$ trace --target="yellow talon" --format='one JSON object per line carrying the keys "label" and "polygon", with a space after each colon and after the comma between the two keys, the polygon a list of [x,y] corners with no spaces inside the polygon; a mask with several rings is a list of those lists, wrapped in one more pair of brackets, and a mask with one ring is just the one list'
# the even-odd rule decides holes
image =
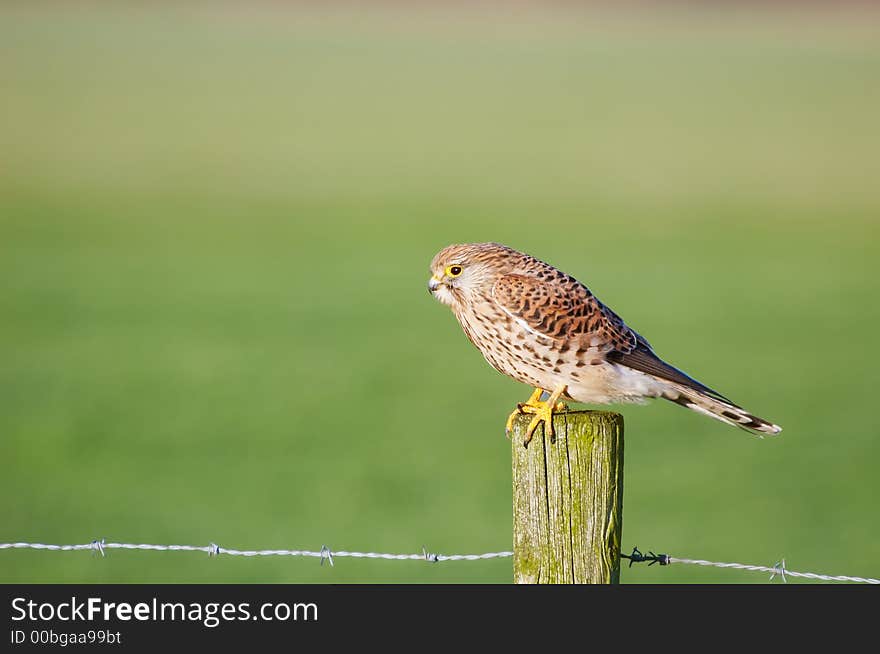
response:
{"label": "yellow talon", "polygon": [[529,413],[533,413],[544,404],[540,401],[540,397],[544,389],[536,388],[528,400],[524,403],[518,403],[517,406],[507,419],[505,431],[508,437],[513,427],[513,422],[517,416]]}
{"label": "yellow talon", "polygon": [[551,439],[555,436],[552,421],[553,414],[567,410],[566,405],[559,400],[567,387],[563,385],[554,390],[546,401],[539,400],[544,390],[537,387],[526,402],[518,404],[516,409],[509,416],[506,425],[506,433],[509,434],[512,429],[513,422],[517,415],[528,414],[534,415],[528,427],[523,445],[527,447],[539,425],[544,422],[545,432]]}
{"label": "yellow talon", "polygon": [[505,429],[505,433],[508,439],[513,426],[513,422],[516,416],[519,415],[519,409],[517,408],[510,414],[507,420]]}

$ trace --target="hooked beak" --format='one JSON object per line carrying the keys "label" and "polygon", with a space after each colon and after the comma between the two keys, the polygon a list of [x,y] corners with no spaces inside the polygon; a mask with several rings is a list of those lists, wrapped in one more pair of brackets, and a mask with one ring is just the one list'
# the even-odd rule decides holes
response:
{"label": "hooked beak", "polygon": [[442,281],[433,276],[428,280],[428,287],[429,293],[433,295],[438,288],[442,285]]}

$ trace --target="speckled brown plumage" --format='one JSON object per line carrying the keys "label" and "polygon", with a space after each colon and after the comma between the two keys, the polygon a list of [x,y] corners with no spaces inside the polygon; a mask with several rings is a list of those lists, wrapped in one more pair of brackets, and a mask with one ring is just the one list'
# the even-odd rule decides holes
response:
{"label": "speckled brown plumage", "polygon": [[[760,434],[778,434],[780,427],[748,413],[726,398],[658,358],[649,343],[595,297],[589,289],[574,278],[529,255],[496,243],[452,245],[440,251],[432,260],[429,288],[437,299],[450,306],[468,338],[494,368],[508,376],[559,397],[590,404],[638,402],[659,396],[717,419]],[[529,401],[525,412],[536,413],[544,404]]]}

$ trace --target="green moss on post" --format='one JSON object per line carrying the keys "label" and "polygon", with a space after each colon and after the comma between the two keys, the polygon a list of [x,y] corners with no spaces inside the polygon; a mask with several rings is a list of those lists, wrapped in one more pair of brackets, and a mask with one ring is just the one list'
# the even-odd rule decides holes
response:
{"label": "green moss on post", "polygon": [[612,412],[574,411],[554,416],[555,441],[545,438],[542,426],[537,429],[527,449],[522,445],[531,416],[517,416],[511,435],[513,460],[514,575],[515,583],[580,583],[615,584],[619,582],[623,484],[623,417]]}

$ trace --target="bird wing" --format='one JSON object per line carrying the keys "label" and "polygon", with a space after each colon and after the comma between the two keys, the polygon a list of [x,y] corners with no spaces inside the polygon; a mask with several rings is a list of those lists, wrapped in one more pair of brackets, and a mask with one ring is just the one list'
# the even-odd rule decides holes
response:
{"label": "bird wing", "polygon": [[624,324],[622,319],[598,300],[587,287],[571,277],[554,271],[542,278],[518,274],[510,274],[500,277],[493,286],[492,294],[495,301],[503,311],[534,333],[555,340],[571,340],[603,352],[614,350],[626,353],[633,351],[638,345],[638,335]]}
{"label": "bird wing", "polygon": [[511,274],[500,277],[493,286],[492,297],[502,310],[533,333],[550,339],[572,341],[584,350],[591,348],[607,360],[659,378],[686,386],[729,402],[725,397],[662,360],[655,354],[647,340],[626,325],[620,317],[596,298],[588,288],[573,278],[553,270],[541,278],[528,275]]}
{"label": "bird wing", "polygon": [[647,345],[640,342],[638,346],[630,352],[625,353],[614,350],[606,353],[606,359],[612,362],[617,363],[664,380],[674,382],[699,391],[720,400],[733,404],[732,401],[659,358]]}

